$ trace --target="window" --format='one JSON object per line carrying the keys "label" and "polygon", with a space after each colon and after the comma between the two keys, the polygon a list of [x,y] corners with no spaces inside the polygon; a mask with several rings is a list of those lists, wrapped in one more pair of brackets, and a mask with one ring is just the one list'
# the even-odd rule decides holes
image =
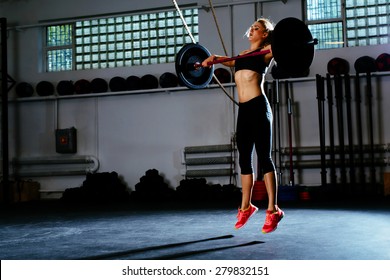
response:
{"label": "window", "polygon": [[48,72],[70,70],[72,70],[72,52],[73,54],[72,45],[72,41],[73,33],[72,35],[73,25],[62,25],[50,26],[46,28],[46,66]]}
{"label": "window", "polygon": [[[109,68],[174,62],[176,53],[181,49],[184,44],[191,42],[179,16],[174,10],[163,12],[85,20],[59,26],[62,28],[55,28],[58,26],[50,26],[46,28],[46,71],[78,70]],[[187,9],[182,11],[187,24],[196,40],[198,39],[198,9]],[[66,35],[61,29],[70,30]]]}
{"label": "window", "polygon": [[346,35],[348,46],[360,46],[384,44],[390,43],[389,39],[390,29],[390,6],[388,0],[348,0],[346,7]]}
{"label": "window", "polygon": [[305,0],[306,21],[313,36],[319,40],[317,48],[322,49],[343,47],[362,46],[382,44],[386,44],[390,43],[389,35],[390,31],[390,6],[387,0]]}

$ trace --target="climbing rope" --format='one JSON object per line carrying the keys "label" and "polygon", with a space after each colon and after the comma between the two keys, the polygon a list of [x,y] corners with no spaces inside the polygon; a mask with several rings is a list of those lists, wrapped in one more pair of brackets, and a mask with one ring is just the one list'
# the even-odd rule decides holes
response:
{"label": "climbing rope", "polygon": [[[190,30],[186,22],[178,4],[176,0],[172,0],[173,3],[182,21],[185,28],[193,43],[197,43]],[[218,79],[214,73],[213,76],[213,77],[216,82],[220,87],[228,98],[237,105],[238,105],[238,102],[232,97],[230,95],[225,88]]]}

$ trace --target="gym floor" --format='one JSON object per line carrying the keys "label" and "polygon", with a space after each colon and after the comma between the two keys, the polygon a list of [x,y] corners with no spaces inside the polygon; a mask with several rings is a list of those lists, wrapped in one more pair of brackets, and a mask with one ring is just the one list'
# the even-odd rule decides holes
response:
{"label": "gym floor", "polygon": [[240,230],[234,230],[237,210],[235,205],[194,205],[140,204],[119,204],[108,206],[65,204],[59,201],[23,203],[0,208],[0,260],[76,260],[81,259],[102,260],[169,259],[192,260],[390,260],[390,200],[384,199],[379,201],[368,201],[362,200],[332,203],[326,202],[301,202],[285,203],[280,205],[286,215],[275,232],[266,235],[261,233],[261,228],[265,218],[264,203],[260,203],[260,211]]}

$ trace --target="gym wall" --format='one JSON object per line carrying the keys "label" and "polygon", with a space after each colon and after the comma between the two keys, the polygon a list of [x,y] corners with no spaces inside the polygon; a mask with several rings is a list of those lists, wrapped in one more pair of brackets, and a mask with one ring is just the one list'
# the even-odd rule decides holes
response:
{"label": "gym wall", "polygon": [[[187,146],[208,145],[229,143],[235,129],[236,108],[219,88],[195,91],[186,89],[172,92],[162,91],[137,95],[127,94],[88,98],[84,97],[64,99],[49,98],[30,101],[16,101],[10,103],[10,157],[43,157],[56,156],[54,134],[55,128],[77,127],[77,155],[95,155],[100,161],[99,172],[117,171],[132,190],[146,170],[153,168],[158,169],[174,189],[183,178],[182,149]],[[38,22],[59,19],[65,19],[173,6],[171,1],[115,1],[115,6],[102,0],[88,1],[9,1],[0,3],[0,16],[7,17],[9,25],[22,27],[9,31],[9,73],[18,81],[26,81],[36,85],[39,81],[46,80],[56,83],[61,80],[92,79],[98,77],[108,80],[113,77],[152,74],[158,76],[166,72],[174,72],[174,64],[149,65],[123,68],[46,73],[42,72],[42,44]],[[353,62],[362,55],[376,57],[381,53],[390,51],[389,45],[317,51],[307,80],[292,81],[293,115],[293,146],[319,146],[318,117],[315,74],[325,75],[327,62],[334,57],[344,57],[353,67]],[[243,36],[246,30],[258,16],[265,15],[276,23],[283,18],[292,16],[301,18],[301,1],[271,2],[243,4],[220,8],[216,10],[225,43],[233,56],[247,47],[247,41]],[[390,142],[390,133],[386,125],[390,116],[386,104],[390,104],[390,76],[377,76],[373,80],[374,131],[376,144],[386,144]],[[199,9],[199,42],[213,53],[223,53],[211,12]],[[81,176],[39,177],[42,189],[62,189],[80,186],[85,177]],[[295,170],[297,184],[320,185],[320,169]],[[281,131],[282,147],[288,147],[286,101],[281,91]],[[228,178],[209,178],[210,182],[225,184]],[[190,1],[178,1],[179,5],[193,3]],[[201,0],[198,5],[207,5],[209,1]],[[364,129],[367,136],[367,122],[364,121]],[[15,92],[10,92],[10,99],[14,98]],[[272,81],[272,77],[267,74],[267,80]]]}

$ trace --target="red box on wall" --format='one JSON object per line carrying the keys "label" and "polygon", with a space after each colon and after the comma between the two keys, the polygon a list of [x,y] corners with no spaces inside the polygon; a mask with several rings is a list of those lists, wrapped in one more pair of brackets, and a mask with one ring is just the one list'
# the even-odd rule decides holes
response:
{"label": "red box on wall", "polygon": [[59,153],[76,153],[77,151],[77,132],[76,128],[72,127],[71,128],[63,129],[56,129],[55,133],[56,139],[56,152]]}

